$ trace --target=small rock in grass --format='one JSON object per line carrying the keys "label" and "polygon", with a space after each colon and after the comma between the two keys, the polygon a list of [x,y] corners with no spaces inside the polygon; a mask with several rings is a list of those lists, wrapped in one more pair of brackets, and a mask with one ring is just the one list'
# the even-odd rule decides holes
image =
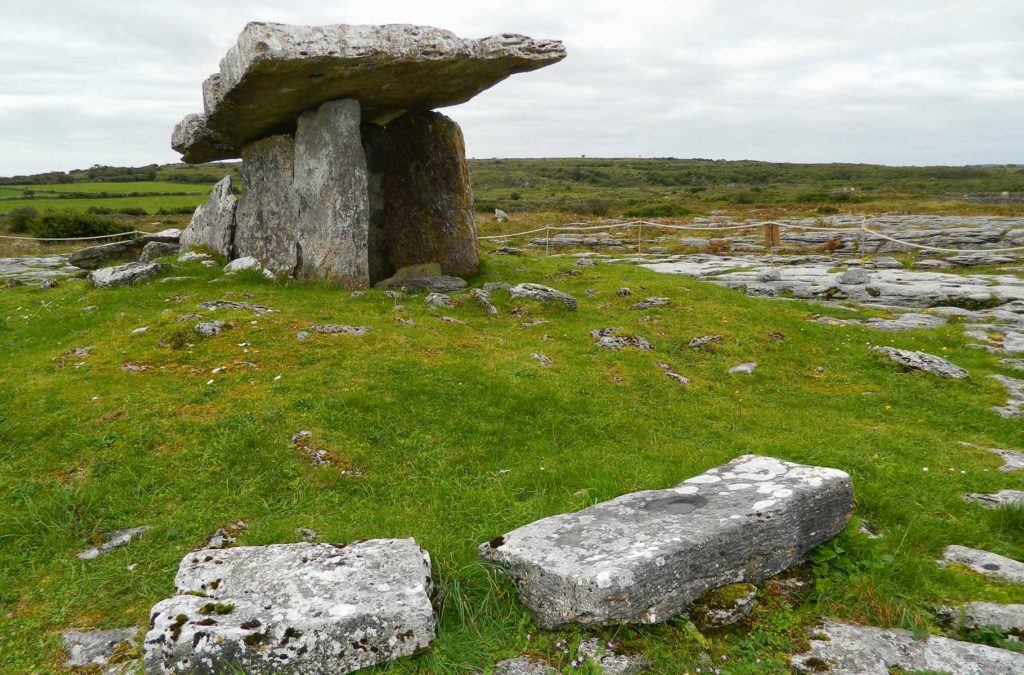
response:
{"label": "small rock in grass", "polygon": [[953,607],[941,608],[937,613],[940,619],[958,629],[974,630],[987,627],[994,628],[1005,636],[1013,635],[1024,636],[1024,604],[1001,604],[986,602],[972,602],[959,607]]}
{"label": "small rock in grass", "polygon": [[138,263],[129,263],[124,265],[103,268],[95,270],[88,275],[89,283],[98,288],[110,288],[128,285],[151,278],[160,272],[162,268],[161,264],[153,263],[144,264]]}
{"label": "small rock in grass", "polygon": [[550,323],[546,320],[538,319],[528,321],[521,323],[522,327],[532,327],[543,324]]}
{"label": "small rock in grass", "polygon": [[619,297],[627,297],[632,295],[632,290],[626,287],[622,287],[616,290],[616,295]]}
{"label": "small rock in grass", "polygon": [[275,313],[279,310],[277,310],[261,305],[238,301],[220,300],[201,302],[198,306],[199,309],[211,310],[230,309],[245,309],[250,310],[259,316],[269,313]]}
{"label": "small rock in grass", "polygon": [[446,308],[451,308],[455,306],[455,301],[450,297],[441,293],[431,292],[425,298],[425,303]]}
{"label": "small rock in grass", "polygon": [[148,326],[143,326],[145,327],[140,327],[132,330],[130,333],[134,335],[141,334],[148,332],[149,328]]}
{"label": "small rock in grass", "polygon": [[592,297],[598,293],[598,289],[586,289],[583,294],[587,297]]}
{"label": "small rock in grass", "polygon": [[537,361],[543,366],[549,366],[553,363],[551,359],[544,354],[535,352],[531,354],[531,357]]}
{"label": "small rock in grass", "polygon": [[587,258],[583,258],[576,261],[574,265],[578,267],[596,267],[598,263],[591,259]]}
{"label": "small rock in grass", "polygon": [[595,638],[588,638],[581,641],[578,650],[579,658],[588,660],[599,668],[599,672],[603,675],[632,675],[644,672],[649,668],[650,664],[646,659],[638,655],[626,655],[616,654],[611,647],[611,643],[603,642]]}
{"label": "small rock in grass", "polygon": [[507,290],[512,286],[508,282],[500,281],[495,282],[489,282],[484,284],[482,288],[489,293],[493,293],[498,290]]}
{"label": "small rock in grass", "polygon": [[[217,262],[213,260],[204,260],[199,263],[203,266],[209,268],[216,268],[219,266]],[[266,274],[269,272],[265,271],[263,272]]]}
{"label": "small rock in grass", "polygon": [[52,289],[57,287],[57,283],[56,279],[52,278],[47,278],[40,281],[39,286],[40,289],[45,290]]}
{"label": "small rock in grass", "polygon": [[739,374],[752,375],[757,367],[756,362],[746,362],[733,367],[728,370],[729,374]]}
{"label": "small rock in grass", "polygon": [[1012,378],[999,374],[995,374],[990,376],[1005,386],[1008,394],[1007,402],[1005,406],[994,406],[993,409],[1003,417],[1016,417],[1024,415],[1024,380]]}
{"label": "small rock in grass", "polygon": [[720,343],[723,337],[719,335],[706,335],[691,339],[688,344],[688,347],[693,348],[697,348],[714,343]]}
{"label": "small rock in grass", "polygon": [[[133,649],[137,646],[136,638],[139,632],[137,627],[132,626],[124,629],[80,631],[76,630],[65,631],[62,635],[67,656],[64,666],[70,669],[94,669],[99,672],[109,666],[113,657]],[[104,671],[110,673],[130,672],[116,665],[113,669]]]}
{"label": "small rock in grass", "polygon": [[670,304],[671,299],[667,297],[650,297],[635,304],[631,307],[636,310],[643,310],[655,307],[664,306]]}
{"label": "small rock in grass", "polygon": [[205,549],[224,549],[229,547],[234,544],[238,536],[248,528],[248,524],[241,520],[226,527],[217,529],[202,548]]}
{"label": "small rock in grass", "polygon": [[507,246],[505,247],[501,247],[491,252],[492,254],[497,255],[520,256],[524,254],[523,253],[522,249],[515,247]]}
{"label": "small rock in grass", "polygon": [[[225,274],[233,274],[245,270],[253,270],[261,273],[269,279],[273,279],[273,273],[265,268],[257,259],[251,256],[244,256],[231,261],[225,265],[224,270]],[[204,264],[208,261],[203,261]]]}
{"label": "small rock in grass", "polygon": [[437,318],[441,321],[449,323],[461,325],[465,325],[465,322],[459,319],[453,317],[447,316],[441,316]]}
{"label": "small rock in grass", "polygon": [[965,495],[965,500],[971,502],[976,503],[987,508],[993,509],[1011,506],[1020,507],[1024,507],[1024,491],[1020,490],[1004,489],[991,494],[977,493],[969,493]]}
{"label": "small rock in grass", "polygon": [[686,385],[690,384],[690,379],[682,375],[668,370],[665,374],[669,378],[678,382],[681,384]]}
{"label": "small rock in grass", "polygon": [[353,326],[345,325],[328,324],[324,325],[315,325],[310,327],[308,331],[324,334],[347,334],[361,336],[370,332],[370,328],[366,326]]}
{"label": "small rock in grass", "polygon": [[195,325],[193,330],[204,337],[208,337],[219,334],[228,325],[225,321],[215,320],[214,321],[202,322]]}
{"label": "small rock in grass", "polygon": [[522,283],[508,288],[511,298],[523,298],[530,299],[542,302],[560,302],[571,310],[576,310],[578,303],[577,299],[568,294],[543,285],[532,283]]}
{"label": "small rock in grass", "polygon": [[95,558],[116,548],[126,545],[132,541],[142,536],[142,534],[149,530],[151,526],[139,526],[141,527],[129,528],[115,531],[105,534],[107,541],[93,548],[77,553],[76,558],[83,560],[90,560]]}
{"label": "small rock in grass", "polygon": [[768,340],[776,342],[780,342],[785,340],[785,336],[783,333],[776,331],[768,333]]}
{"label": "small rock in grass", "polygon": [[939,357],[919,351],[906,350],[885,346],[872,346],[871,350],[884,355],[907,370],[919,370],[932,373],[944,378],[959,379],[969,378],[969,372]]}
{"label": "small rock in grass", "polygon": [[622,329],[615,327],[609,328],[592,330],[591,335],[596,340],[596,344],[603,348],[617,351],[626,348],[633,348],[646,351],[653,351],[654,347],[643,337],[636,335],[616,335]]}
{"label": "small rock in grass", "polygon": [[478,288],[474,288],[469,291],[470,297],[474,298],[483,309],[489,314],[496,315],[498,312],[497,308],[491,303],[491,296],[488,291]]}
{"label": "small rock in grass", "polygon": [[958,545],[951,545],[944,548],[942,560],[937,561],[940,566],[947,567],[952,563],[963,565],[977,573],[1004,581],[1013,583],[1024,584],[1024,563],[991,552]]}
{"label": "small rock in grass", "polygon": [[302,527],[297,529],[296,532],[300,537],[306,541],[314,541],[320,537],[320,533],[314,529]]}
{"label": "small rock in grass", "polygon": [[521,656],[501,661],[495,664],[493,670],[493,675],[558,675],[558,671],[543,661],[533,659],[527,656]]}
{"label": "small rock in grass", "polygon": [[210,260],[211,258],[210,254],[192,251],[188,251],[178,256],[178,262],[194,262],[206,260]]}
{"label": "small rock in grass", "polygon": [[305,340],[310,337],[311,334],[307,331],[301,331],[296,334],[296,339],[300,340],[301,341]]}

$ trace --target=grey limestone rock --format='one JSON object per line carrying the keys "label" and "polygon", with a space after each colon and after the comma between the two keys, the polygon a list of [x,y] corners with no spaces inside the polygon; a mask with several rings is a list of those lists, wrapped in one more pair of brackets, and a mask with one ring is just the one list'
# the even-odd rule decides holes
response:
{"label": "grey limestone rock", "polygon": [[[234,274],[246,270],[253,270],[261,273],[268,278],[273,278],[273,273],[263,267],[259,260],[251,256],[245,256],[235,259],[227,263],[224,267],[225,274]],[[214,261],[201,261],[205,265]],[[217,266],[214,262],[212,266]]]}
{"label": "grey limestone rock", "polygon": [[959,607],[944,608],[939,611],[940,618],[959,629],[975,629],[988,626],[995,627],[1005,634],[1024,636],[1024,604],[1002,604],[986,602],[972,602]]}
{"label": "grey limestone rock", "polygon": [[315,325],[310,327],[309,331],[325,334],[347,334],[361,336],[370,332],[370,328],[366,326],[354,326],[344,325],[329,324],[325,325]]}
{"label": "grey limestone rock", "polygon": [[477,288],[469,290],[470,297],[474,298],[481,307],[488,313],[492,315],[495,315],[499,312],[492,302],[490,293],[485,290]]}
{"label": "grey limestone rock", "polygon": [[969,377],[969,372],[939,357],[919,351],[906,350],[885,346],[872,346],[872,350],[884,355],[907,370],[919,370],[931,373],[943,378],[960,379],[965,379]]}
{"label": "grey limestone rock", "polygon": [[619,334],[622,329],[615,327],[610,328],[591,330],[591,335],[595,340],[595,344],[606,349],[617,351],[627,348],[632,348],[645,351],[653,351],[655,347],[644,338],[638,335],[628,334]]}
{"label": "grey limestone rock", "polygon": [[174,255],[179,251],[179,246],[176,244],[154,241],[145,244],[142,250],[138,261],[143,264],[152,262],[158,258]]}
{"label": "grey limestone rock", "polygon": [[150,529],[150,526],[139,526],[141,527],[129,528],[115,531],[105,534],[106,541],[96,547],[77,553],[76,558],[83,560],[90,560],[95,558],[114,549],[128,544],[141,536]]}
{"label": "grey limestone rock", "polygon": [[1004,417],[1016,417],[1024,415],[1024,380],[1013,378],[999,374],[991,375],[991,377],[1001,383],[1006,388],[1008,395],[1006,406],[995,406],[993,409]]}
{"label": "grey limestone rock", "polygon": [[185,162],[196,163],[237,157],[239,147],[269,134],[292,131],[299,115],[328,101],[349,98],[359,100],[367,111],[366,121],[382,122],[407,109],[428,110],[462,103],[513,74],[534,70],[561,60],[566,54],[560,41],[536,40],[519,35],[503,34],[476,40],[462,39],[448,31],[430,27],[397,24],[304,26],[249,22],[221,62],[219,71],[203,84],[204,114],[185,117],[172,134],[172,146],[184,155]]}
{"label": "grey limestone rock", "polygon": [[595,665],[602,675],[631,675],[644,672],[650,664],[646,659],[638,655],[632,655],[616,654],[610,647],[610,643],[603,643],[596,638],[588,638],[581,641],[578,649],[579,659],[585,659]]}
{"label": "grey limestone rock", "polygon": [[937,562],[942,566],[948,566],[950,562],[963,565],[980,574],[1004,581],[1013,583],[1024,584],[1024,563],[991,552],[958,545],[949,545],[943,551],[942,558]]}
{"label": "grey limestone rock", "polygon": [[231,258],[233,251],[233,243],[235,227],[235,213],[238,201],[232,190],[230,174],[221,179],[210,192],[205,202],[197,208],[192,217],[189,225],[182,233],[179,240],[180,250],[186,251],[193,246],[203,246],[218,254]]}
{"label": "grey limestone rock", "polygon": [[174,581],[175,595],[156,604],[151,611],[151,627],[144,640],[147,673],[215,673],[230,663],[247,672],[279,671],[313,674],[346,673],[426,650],[435,637],[435,621],[430,600],[432,587],[430,557],[411,539],[377,539],[345,545],[299,543],[200,551],[185,555]]}
{"label": "grey limestone rock", "polygon": [[740,583],[721,587],[705,593],[687,613],[701,630],[721,628],[735,624],[743,620],[754,608],[757,589],[753,584],[745,583]]}
{"label": "grey limestone rock", "polygon": [[853,492],[849,475],[836,469],[795,464],[768,457],[746,455],[687,480],[674,488],[633,493],[572,513],[549,517],[524,526],[480,546],[480,556],[507,571],[538,625],[547,628],[568,624],[656,623],[681,614],[707,590],[738,582],[758,583],[800,561],[806,552],[841,531],[851,515]]}
{"label": "grey limestone rock", "polygon": [[979,493],[969,493],[964,497],[967,501],[975,503],[988,508],[999,508],[1009,506],[1013,506],[1024,507],[1024,491],[1020,490],[1004,489],[991,494]]}
{"label": "grey limestone rock", "polygon": [[529,656],[521,656],[496,663],[493,670],[494,675],[557,675],[558,671],[543,661],[531,659]]}
{"label": "grey limestone rock", "polygon": [[722,337],[719,335],[706,335],[693,338],[688,342],[688,347],[693,348],[698,348],[709,344],[722,342]]}
{"label": "grey limestone rock", "polygon": [[922,671],[955,673],[959,675],[991,675],[995,673],[1016,673],[1024,671],[1024,654],[988,646],[933,636],[918,640],[909,630],[885,629],[826,620],[823,624],[810,630],[810,651],[792,656],[791,663],[796,672],[805,674],[830,673],[834,675],[889,675],[894,672],[909,672]]}
{"label": "grey limestone rock", "polygon": [[733,367],[728,370],[729,374],[737,374],[752,375],[757,368],[757,364],[753,362],[746,362]]}
{"label": "grey limestone rock", "polygon": [[112,242],[83,248],[75,251],[68,256],[68,262],[72,265],[81,269],[95,270],[109,265],[113,262],[134,260],[138,257],[140,252],[146,244],[145,240],[138,238],[136,239],[124,239]]}
{"label": "grey limestone rock", "polygon": [[631,307],[636,310],[643,310],[655,307],[665,306],[671,303],[671,299],[666,297],[650,297],[635,304]]}
{"label": "grey limestone rock", "polygon": [[214,311],[222,309],[249,310],[253,311],[258,316],[269,313],[274,313],[278,311],[269,307],[257,304],[239,301],[221,300],[201,302],[196,306],[200,309]]}
{"label": "grey limestone rock", "polygon": [[161,271],[162,267],[159,263],[139,263],[135,262],[113,267],[108,267],[95,270],[89,274],[88,278],[91,284],[98,288],[109,288],[128,285],[151,278]]}
{"label": "grey limestone rock", "polygon": [[578,302],[574,297],[568,294],[540,284],[532,283],[521,283],[508,288],[509,293],[512,298],[522,298],[534,300],[542,302],[561,302],[571,310],[576,310]]}
{"label": "grey limestone rock", "polygon": [[552,360],[544,354],[535,352],[531,354],[531,358],[537,361],[540,365],[545,366],[552,365]]}
{"label": "grey limestone rock", "polygon": [[868,283],[871,279],[870,275],[866,270],[859,268],[854,268],[841,273],[836,276],[836,283],[847,285],[863,285]]}
{"label": "grey limestone rock", "polygon": [[134,626],[122,629],[80,631],[76,630],[65,631],[62,635],[67,658],[64,664],[67,669],[92,668],[97,670],[91,672],[117,673],[128,672],[127,664],[110,664],[111,659],[118,649],[129,649],[137,646],[138,628]]}
{"label": "grey limestone rock", "polygon": [[197,323],[194,327],[195,332],[204,337],[209,337],[221,333],[224,328],[227,325],[225,321],[216,320]]}
{"label": "grey limestone rock", "polygon": [[455,306],[455,301],[450,297],[441,293],[431,292],[425,298],[425,302],[428,304],[440,307],[451,308]]}
{"label": "grey limestone rock", "polygon": [[964,442],[960,444],[964,446],[978,448],[995,454],[1003,458],[1004,464],[998,469],[1003,472],[1011,472],[1024,469],[1024,452],[1012,449],[992,448],[986,448],[972,443]]}

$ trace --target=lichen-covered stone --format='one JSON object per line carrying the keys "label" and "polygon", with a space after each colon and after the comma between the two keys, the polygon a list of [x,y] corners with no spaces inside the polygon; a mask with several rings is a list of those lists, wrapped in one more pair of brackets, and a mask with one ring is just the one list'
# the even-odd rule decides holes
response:
{"label": "lichen-covered stone", "polygon": [[970,630],[986,627],[993,627],[1003,634],[1024,637],[1024,604],[1002,604],[987,602],[971,602],[959,607],[941,608],[938,613],[940,619],[959,630],[965,629]]}
{"label": "lichen-covered stone", "polygon": [[969,493],[965,495],[965,499],[970,502],[976,503],[987,508],[999,508],[1011,506],[1024,507],[1024,491],[1020,490],[1004,489],[991,494],[981,493]]}
{"label": "lichen-covered stone", "polygon": [[434,262],[439,263],[444,274],[462,277],[474,275],[478,271],[479,259],[472,193],[462,133],[457,124],[439,113],[423,111],[411,111],[386,125],[383,182],[384,204],[383,235],[391,268],[398,269],[410,265]]}
{"label": "lichen-covered stone", "polygon": [[234,158],[243,145],[270,134],[292,131],[298,115],[327,101],[348,98],[359,100],[368,111],[367,121],[381,122],[407,109],[428,110],[462,103],[514,73],[531,71],[561,60],[566,54],[561,42],[504,34],[476,40],[461,39],[449,31],[423,26],[401,25],[343,25],[302,26],[254,22],[247,25],[220,64],[220,70],[203,84],[204,115],[189,115],[173,130],[172,145],[190,163]]}
{"label": "lichen-covered stone", "polygon": [[184,556],[175,579],[175,595],[156,604],[151,611],[151,628],[145,638],[145,660],[147,673],[221,673],[229,663],[245,672],[279,671],[312,674],[346,673],[425,650],[435,637],[435,621],[429,595],[432,589],[430,557],[411,539],[378,539],[343,546],[303,543],[197,551]]}
{"label": "lichen-covered stone", "polygon": [[68,258],[70,264],[81,269],[95,270],[108,265],[112,262],[123,261],[134,261],[147,242],[141,239],[123,239],[118,241],[86,247],[72,252]]}
{"label": "lichen-covered stone", "polygon": [[88,672],[125,673],[132,671],[128,663],[111,663],[119,653],[124,653],[137,647],[136,637],[140,631],[135,626],[122,629],[80,631],[76,630],[65,631],[62,635],[67,656],[64,666],[71,669],[88,669]]}
{"label": "lichen-covered stone", "polygon": [[142,250],[139,258],[139,262],[145,264],[153,261],[159,258],[174,255],[179,251],[179,245],[154,241],[146,243]]}
{"label": "lichen-covered stone", "polygon": [[192,217],[189,225],[182,233],[179,240],[181,250],[186,251],[193,246],[202,246],[226,257],[232,257],[235,226],[235,214],[238,201],[232,191],[230,174],[221,179],[210,192],[205,202],[197,208]]}
{"label": "lichen-covered stone", "polygon": [[124,265],[102,268],[89,273],[88,279],[92,285],[98,288],[108,288],[129,285],[152,277],[159,273],[162,267],[159,263],[129,263]]}
{"label": "lichen-covered stone", "polygon": [[577,309],[578,302],[576,298],[568,294],[550,287],[534,283],[521,283],[513,286],[508,289],[509,295],[514,299],[528,299],[543,302],[559,302],[565,305],[568,309],[573,310]]}
{"label": "lichen-covered stone", "polygon": [[753,584],[745,583],[738,583],[725,586],[707,592],[700,598],[688,612],[697,627],[703,630],[725,627],[736,623],[744,619],[754,607],[757,588]]}
{"label": "lichen-covered stone", "polygon": [[295,245],[295,235],[297,219],[297,205],[293,188],[295,144],[291,135],[276,135],[248,144],[242,148],[244,191],[236,210],[234,244],[235,256],[253,256],[274,274],[292,275],[298,260]]}
{"label": "lichen-covered stone", "polygon": [[565,624],[656,623],[680,614],[707,590],[738,582],[757,583],[800,561],[806,552],[841,531],[851,515],[853,491],[849,475],[836,469],[801,465],[747,454],[669,489],[636,492],[569,514],[558,515],[531,523],[480,546],[481,557],[505,569],[538,625],[549,628]]}
{"label": "lichen-covered stone", "polygon": [[1010,583],[1024,584],[1024,563],[992,552],[959,545],[950,545],[943,550],[942,557],[938,562],[940,566],[949,567],[950,564],[963,566],[979,574]]}
{"label": "lichen-covered stone", "polygon": [[871,350],[884,355],[907,370],[919,370],[931,373],[943,378],[958,379],[965,379],[969,377],[969,372],[939,357],[924,352],[901,349],[885,346],[872,346]]}

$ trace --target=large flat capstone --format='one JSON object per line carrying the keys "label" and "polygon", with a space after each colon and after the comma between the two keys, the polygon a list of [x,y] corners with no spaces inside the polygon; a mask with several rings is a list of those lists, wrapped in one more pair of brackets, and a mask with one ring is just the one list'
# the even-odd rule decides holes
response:
{"label": "large flat capstone", "polygon": [[574,513],[549,517],[522,527],[480,546],[481,557],[504,568],[518,587],[520,597],[540,626],[550,628],[569,623],[658,623],[681,613],[705,591],[738,582],[756,583],[800,561],[806,552],[840,532],[851,516],[853,491],[849,475],[836,469],[796,464],[769,457],[746,455],[689,479],[674,488],[631,493]]}
{"label": "large flat capstone", "polygon": [[430,557],[411,538],[370,540],[345,546],[303,543],[197,551],[184,556],[175,579],[175,595],[156,604],[151,611],[151,628],[145,639],[146,673],[213,673],[232,667],[248,672],[345,673],[426,650],[436,634],[430,596],[432,588]]}
{"label": "large flat capstone", "polygon": [[383,122],[408,109],[427,110],[462,103],[515,73],[531,71],[556,62],[566,56],[561,41],[532,39],[521,35],[503,34],[477,40],[463,39],[444,29],[407,25],[347,25],[301,26],[254,22],[247,25],[220,64],[220,69],[203,84],[204,114],[187,116],[173,131],[172,144],[186,162],[195,163],[239,157],[242,145],[269,135],[293,132],[300,113],[330,100],[352,98],[362,103],[366,121]]}

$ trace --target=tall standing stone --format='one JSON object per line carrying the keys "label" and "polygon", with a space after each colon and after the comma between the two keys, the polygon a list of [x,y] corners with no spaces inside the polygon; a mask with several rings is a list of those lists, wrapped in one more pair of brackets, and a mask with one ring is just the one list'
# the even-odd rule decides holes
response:
{"label": "tall standing stone", "polygon": [[384,238],[384,199],[383,176],[385,161],[385,138],[384,127],[376,124],[364,123],[361,129],[362,140],[368,175],[369,216],[368,261],[371,284],[393,276],[396,271],[389,262],[386,242]]}
{"label": "tall standing stone", "polygon": [[299,117],[295,140],[294,187],[298,210],[295,247],[296,263],[293,276],[299,279],[326,279],[349,288],[366,287],[369,283],[368,260],[368,229],[369,207],[367,167],[360,134],[360,107],[357,101],[349,99],[325,102],[315,112],[309,111]]}
{"label": "tall standing stone", "polygon": [[384,231],[390,264],[396,269],[411,265],[438,262],[444,275],[469,276],[477,272],[479,262],[471,186],[461,130],[454,121],[436,112],[413,110],[390,122],[385,128],[386,146],[383,184],[385,208]]}
{"label": "tall standing stone", "polygon": [[293,274],[297,261],[294,235],[296,231],[297,211],[293,187],[295,142],[291,135],[275,135],[248,144],[242,148],[244,192],[237,208],[234,243],[235,255],[239,257],[251,256],[259,260],[265,268],[276,274]]}
{"label": "tall standing stone", "polygon": [[237,200],[233,194],[230,176],[225,176],[214,187],[209,194],[206,202],[198,207],[194,213],[189,225],[181,234],[179,241],[181,251],[187,250],[190,246],[204,246],[221,255],[228,257],[232,255]]}

